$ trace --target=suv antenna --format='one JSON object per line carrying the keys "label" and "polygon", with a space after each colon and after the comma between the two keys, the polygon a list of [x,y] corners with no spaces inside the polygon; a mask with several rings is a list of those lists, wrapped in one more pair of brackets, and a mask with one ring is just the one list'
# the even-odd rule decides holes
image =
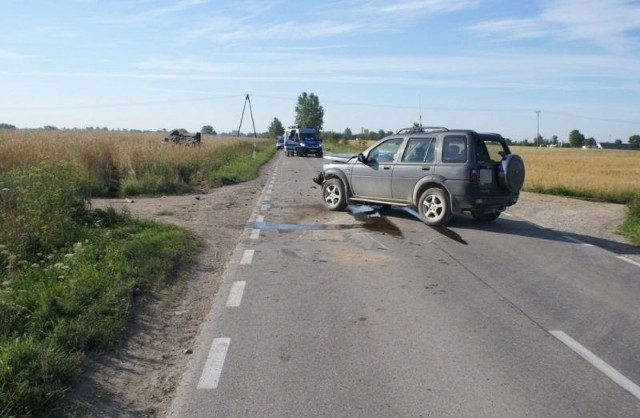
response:
{"label": "suv antenna", "polygon": [[252,120],[254,135],[257,139],[257,134],[256,134],[254,118],[253,117],[251,104],[250,99],[250,95],[246,94],[242,113],[240,121],[239,129],[238,130],[238,136],[240,136],[240,132],[245,111],[247,103],[249,104],[250,115]]}
{"label": "suv antenna", "polygon": [[421,102],[421,97],[419,94],[419,120],[420,126],[422,129],[422,119]]}

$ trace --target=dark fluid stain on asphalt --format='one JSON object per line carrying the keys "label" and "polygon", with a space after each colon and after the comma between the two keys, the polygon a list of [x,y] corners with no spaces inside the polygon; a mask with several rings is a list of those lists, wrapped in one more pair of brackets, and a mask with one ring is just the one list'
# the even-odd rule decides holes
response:
{"label": "dark fluid stain on asphalt", "polygon": [[[341,230],[364,229],[370,231],[384,233],[396,237],[403,237],[401,230],[387,218],[379,214],[379,207],[364,205],[350,205],[349,210],[356,220],[362,222],[358,224],[304,224],[282,223],[253,222],[248,224],[249,228],[276,230],[280,232],[303,231],[334,230]],[[309,205],[304,205],[306,209],[313,208]]]}

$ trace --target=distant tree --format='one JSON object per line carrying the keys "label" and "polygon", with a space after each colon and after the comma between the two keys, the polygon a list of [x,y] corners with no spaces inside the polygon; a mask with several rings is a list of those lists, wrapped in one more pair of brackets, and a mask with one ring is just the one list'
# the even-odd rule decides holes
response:
{"label": "distant tree", "polygon": [[578,148],[583,146],[585,142],[585,138],[584,135],[579,132],[579,130],[572,130],[569,135],[569,142],[571,146],[571,147],[575,147]]}
{"label": "distant tree", "polygon": [[620,139],[616,139],[614,142],[615,148],[619,148],[618,149],[622,147],[622,140]]}
{"label": "distant tree", "polygon": [[269,128],[268,132],[268,136],[271,138],[275,138],[284,134],[285,130],[280,120],[279,119],[274,117],[274,118]]}
{"label": "distant tree", "polygon": [[344,138],[347,139],[351,139],[352,135],[353,136],[352,132],[350,128],[346,128],[344,132]]}
{"label": "distant tree", "polygon": [[48,125],[43,127],[44,130],[58,130],[58,128],[54,126]]}
{"label": "distant tree", "polygon": [[640,149],[640,135],[633,135],[628,139],[630,149],[636,150]]}
{"label": "distant tree", "polygon": [[204,125],[203,127],[202,125],[201,132],[203,134],[207,134],[214,135],[216,134],[214,128],[210,125]]}
{"label": "distant tree", "polygon": [[319,98],[313,93],[308,94],[304,92],[298,97],[298,101],[295,110],[296,115],[295,120],[296,124],[315,128],[319,131],[322,130],[324,114],[324,108],[320,105]]}
{"label": "distant tree", "polygon": [[557,145],[559,141],[558,142],[558,137],[557,135],[553,135],[551,139],[551,142],[550,143],[554,145]]}
{"label": "distant tree", "polygon": [[584,144],[585,145],[589,147],[596,147],[597,142],[593,137],[589,137],[591,138],[585,139]]}

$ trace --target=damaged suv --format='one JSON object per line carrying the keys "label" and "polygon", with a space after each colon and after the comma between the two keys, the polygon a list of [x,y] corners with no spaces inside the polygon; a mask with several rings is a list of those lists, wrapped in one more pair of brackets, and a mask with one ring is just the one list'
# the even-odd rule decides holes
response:
{"label": "damaged suv", "polygon": [[323,164],[323,171],[312,180],[322,186],[322,198],[325,207],[330,210],[342,210],[350,203],[369,203],[417,208],[421,218],[427,225],[438,226],[446,224],[454,213],[469,212],[478,221],[494,221],[507,207],[516,204],[525,179],[525,168],[522,158],[512,153],[505,139],[498,134],[477,133],[471,130],[451,130],[440,127],[417,127],[399,130],[396,134],[388,136],[358,155],[342,155],[324,156],[330,163]]}

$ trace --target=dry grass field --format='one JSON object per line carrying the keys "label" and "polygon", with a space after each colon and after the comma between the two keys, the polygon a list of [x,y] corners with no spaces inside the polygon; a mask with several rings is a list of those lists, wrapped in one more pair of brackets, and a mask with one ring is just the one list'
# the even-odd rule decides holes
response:
{"label": "dry grass field", "polygon": [[43,162],[69,161],[75,166],[78,173],[94,185],[113,190],[119,187],[123,181],[142,180],[152,175],[156,178],[179,178],[190,184],[206,183],[204,173],[212,171],[228,162],[231,158],[231,148],[235,154],[240,146],[248,156],[254,148],[254,143],[263,147],[267,144],[264,139],[203,135],[201,146],[188,146],[165,143],[164,138],[169,133],[118,132],[94,130],[1,130],[0,135],[0,174],[14,169],[33,166]]}
{"label": "dry grass field", "polygon": [[[90,181],[105,183],[139,177],[150,170],[159,171],[170,167],[183,177],[200,175],[203,171],[192,167],[215,167],[224,163],[228,155],[225,151],[230,145],[245,144],[250,150],[254,142],[264,144],[265,140],[250,138],[241,138],[203,135],[201,147],[190,147],[165,144],[163,140],[167,133],[116,132],[95,130],[2,130],[0,134],[0,173],[17,168],[35,165],[42,161],[71,160]],[[640,152],[633,151],[562,148],[514,147],[511,151],[522,156],[526,166],[525,190],[536,192],[590,198],[618,203],[626,203],[640,194]],[[199,180],[191,178],[191,184]]]}
{"label": "dry grass field", "polygon": [[640,196],[640,151],[558,148],[512,147],[512,152],[520,155],[525,162],[526,171],[525,190],[535,192],[583,197],[618,203],[627,203],[635,196]]}
{"label": "dry grass field", "polygon": [[164,137],[170,133],[156,132],[120,132],[93,130],[2,130],[0,134],[0,172],[5,172],[16,168],[34,165],[42,161],[54,161],[65,160],[89,167],[109,164],[113,166],[134,170],[138,167],[148,166],[150,162],[161,163],[165,161],[178,162],[197,161],[203,158],[208,158],[232,144],[249,141],[255,141],[255,138],[244,138],[202,135],[202,147],[175,146],[164,143]]}

